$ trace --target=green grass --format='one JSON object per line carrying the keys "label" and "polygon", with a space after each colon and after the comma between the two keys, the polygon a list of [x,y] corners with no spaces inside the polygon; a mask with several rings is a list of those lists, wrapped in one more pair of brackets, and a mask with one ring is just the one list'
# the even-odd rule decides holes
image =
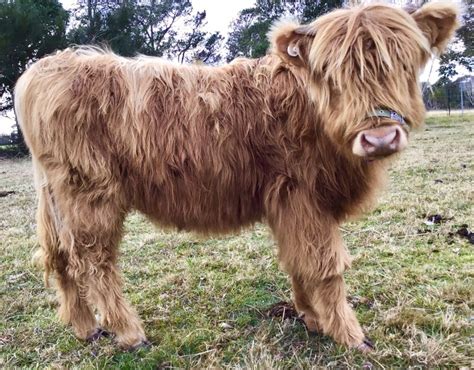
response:
{"label": "green grass", "polygon": [[448,117],[447,113],[435,115],[428,115],[426,122],[427,125],[432,127],[437,125],[444,126],[448,126],[455,125],[461,123],[470,123],[474,122],[474,115],[471,110],[462,115],[460,114],[452,114]]}
{"label": "green grass", "polygon": [[[56,317],[57,303],[53,289],[44,288],[41,272],[30,265],[30,258],[37,245],[35,233],[35,201],[29,159],[0,160],[0,191],[15,190],[15,194],[1,198],[0,239],[1,266],[0,273],[0,367],[156,368],[160,367],[309,368],[313,366],[343,367],[471,367],[474,355],[472,347],[474,247],[455,233],[464,223],[474,229],[473,194],[473,132],[474,116],[466,116],[429,118],[425,131],[415,134],[409,147],[390,171],[390,182],[376,209],[361,220],[343,225],[344,238],[354,258],[353,268],[346,273],[349,295],[364,329],[376,344],[376,350],[368,355],[345,349],[326,337],[307,333],[301,324],[293,320],[284,321],[267,317],[266,310],[278,301],[291,299],[290,285],[285,274],[279,270],[275,255],[276,248],[265,225],[259,225],[239,235],[212,239],[200,239],[191,234],[159,231],[139,214],[129,215],[126,225],[126,235],[121,246],[126,295],[139,312],[152,345],[150,349],[129,353],[119,350],[110,337],[89,345],[78,341],[70,329],[62,325]],[[426,215],[439,214],[446,220],[439,224],[425,225]]]}
{"label": "green grass", "polygon": [[7,145],[0,145],[0,159],[12,158],[16,158],[18,159],[23,157],[27,155],[27,151],[26,151],[18,145],[16,144],[11,144]]}

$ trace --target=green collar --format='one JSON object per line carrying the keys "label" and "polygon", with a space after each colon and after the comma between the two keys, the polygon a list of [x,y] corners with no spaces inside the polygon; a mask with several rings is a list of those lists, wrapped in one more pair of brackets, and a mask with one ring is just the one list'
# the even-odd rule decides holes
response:
{"label": "green collar", "polygon": [[374,111],[370,112],[367,116],[367,118],[373,117],[388,118],[396,121],[402,125],[408,125],[403,116],[402,116],[396,112],[390,109],[382,108],[376,108]]}

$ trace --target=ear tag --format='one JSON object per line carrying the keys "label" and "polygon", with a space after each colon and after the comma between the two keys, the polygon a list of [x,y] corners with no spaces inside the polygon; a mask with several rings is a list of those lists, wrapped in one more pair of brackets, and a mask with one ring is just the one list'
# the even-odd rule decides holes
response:
{"label": "ear tag", "polygon": [[288,45],[287,52],[291,57],[298,57],[299,53],[298,47],[295,45],[290,45],[292,44]]}

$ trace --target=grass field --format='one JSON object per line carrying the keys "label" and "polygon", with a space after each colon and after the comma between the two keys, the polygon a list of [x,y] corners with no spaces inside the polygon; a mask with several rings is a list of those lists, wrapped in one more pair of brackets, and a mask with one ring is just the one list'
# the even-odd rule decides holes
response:
{"label": "grass field", "polygon": [[[278,302],[291,300],[288,278],[279,269],[275,256],[276,248],[265,225],[260,225],[239,235],[216,239],[202,240],[190,234],[159,231],[139,214],[129,215],[126,225],[126,235],[121,246],[126,295],[141,315],[152,347],[134,352],[123,352],[114,345],[113,338],[104,338],[92,345],[75,340],[71,329],[62,325],[56,317],[57,302],[53,290],[44,287],[42,273],[30,265],[31,255],[36,247],[35,224],[35,197],[32,184],[30,162],[26,159],[0,160],[0,192],[13,191],[0,197],[0,278],[0,367],[161,368],[196,368],[209,367],[258,368],[363,367],[367,369],[395,367],[473,367],[473,284],[474,260],[473,245],[456,233],[465,224],[474,229],[473,195],[474,114],[462,117],[431,117],[424,131],[414,135],[410,146],[390,172],[390,182],[377,208],[363,219],[343,226],[342,231],[354,259],[353,268],[346,273],[349,297],[368,336],[375,342],[376,350],[367,355],[343,348],[324,336],[308,333],[298,320],[267,316],[268,309]],[[432,224],[426,220],[432,215],[441,215],[441,222]]]}

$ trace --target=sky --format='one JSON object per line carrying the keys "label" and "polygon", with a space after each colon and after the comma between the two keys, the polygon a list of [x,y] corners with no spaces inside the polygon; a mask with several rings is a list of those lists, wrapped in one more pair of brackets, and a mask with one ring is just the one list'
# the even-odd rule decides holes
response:
{"label": "sky", "polygon": [[[250,7],[254,4],[254,0],[191,0],[194,10],[199,11],[205,10],[207,15],[208,24],[207,29],[209,31],[220,31],[224,34],[227,33],[229,26],[233,19],[237,17],[239,10]],[[78,4],[76,0],[60,0],[63,5],[67,10]]]}

